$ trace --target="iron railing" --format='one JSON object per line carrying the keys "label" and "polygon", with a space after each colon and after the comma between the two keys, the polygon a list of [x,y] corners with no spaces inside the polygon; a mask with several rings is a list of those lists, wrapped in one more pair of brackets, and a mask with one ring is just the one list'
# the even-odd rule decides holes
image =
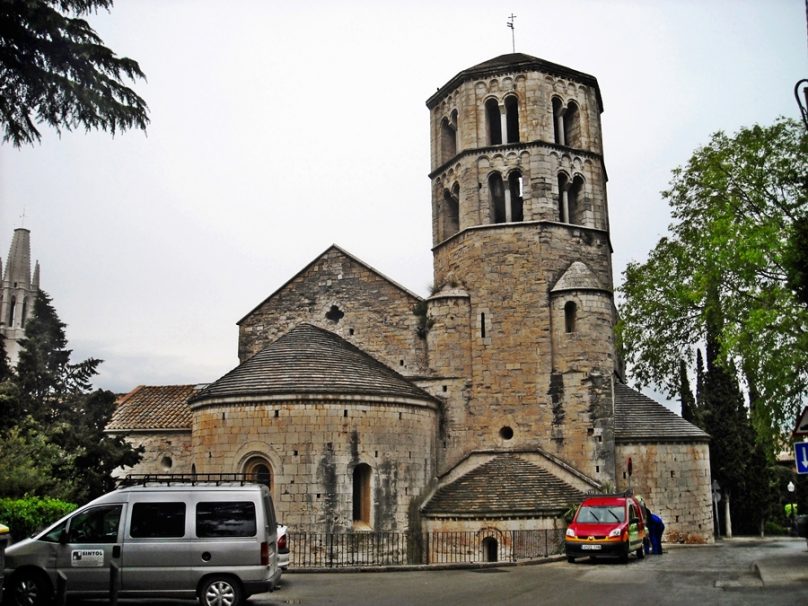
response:
{"label": "iron railing", "polygon": [[500,530],[489,528],[479,531],[436,532],[418,533],[396,532],[345,532],[325,533],[289,532],[290,556],[290,568],[341,568],[362,567],[453,564],[492,562],[514,562],[547,557],[563,552],[564,542],[564,529],[530,530]]}

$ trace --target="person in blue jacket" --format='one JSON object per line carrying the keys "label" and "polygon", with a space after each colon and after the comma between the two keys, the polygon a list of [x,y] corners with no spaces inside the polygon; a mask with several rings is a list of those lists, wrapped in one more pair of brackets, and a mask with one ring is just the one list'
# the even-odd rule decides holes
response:
{"label": "person in blue jacket", "polygon": [[663,553],[661,544],[663,532],[665,527],[662,518],[656,514],[650,513],[648,524],[649,536],[650,534],[651,550],[652,554],[659,555]]}

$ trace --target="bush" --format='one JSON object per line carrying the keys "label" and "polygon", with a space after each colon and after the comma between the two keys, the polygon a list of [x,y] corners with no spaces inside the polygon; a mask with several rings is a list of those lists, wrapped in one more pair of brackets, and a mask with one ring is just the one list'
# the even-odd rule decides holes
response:
{"label": "bush", "polygon": [[788,529],[784,527],[779,523],[774,521],[769,520],[765,522],[764,529],[764,534],[768,536],[784,536],[788,534]]}
{"label": "bush", "polygon": [[44,528],[77,508],[76,504],[52,498],[28,497],[19,499],[4,498],[0,499],[0,523],[4,524],[10,528],[10,532],[13,540],[18,541]]}

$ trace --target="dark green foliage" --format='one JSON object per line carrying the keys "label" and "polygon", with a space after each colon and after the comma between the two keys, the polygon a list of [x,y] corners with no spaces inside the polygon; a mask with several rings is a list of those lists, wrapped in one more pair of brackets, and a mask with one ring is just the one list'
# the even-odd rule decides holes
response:
{"label": "dark green foliage", "polygon": [[4,524],[9,527],[13,540],[19,541],[45,528],[77,508],[76,504],[52,498],[29,497],[21,499],[0,498],[0,523]]}
{"label": "dark green foliage", "polygon": [[795,292],[797,297],[802,304],[808,306],[808,216],[801,216],[794,221],[788,241],[784,262],[788,278],[788,284]]}
{"label": "dark green foliage", "polygon": [[[797,298],[800,270],[806,254],[803,226],[808,214],[808,136],[802,126],[791,120],[781,119],[771,126],[742,129],[732,137],[717,132],[707,145],[695,151],[686,166],[674,170],[670,188],[662,194],[670,204],[673,219],[669,236],[660,240],[644,264],[632,263],[626,268],[618,334],[624,348],[629,375],[639,386],[652,385],[677,395],[681,383],[679,360],[692,360],[694,351],[703,345],[715,306],[720,306],[720,324],[714,335],[721,365],[733,361],[736,369],[724,368],[728,372],[742,371],[745,381],[754,383],[759,404],[752,411],[752,423],[758,434],[774,448],[784,426],[789,426],[808,398],[808,307]],[[697,383],[696,399],[699,406],[700,389]]]}
{"label": "dark green foliage", "polygon": [[48,295],[40,290],[35,301],[31,316],[27,322],[16,374],[0,384],[0,418],[5,425],[0,425],[0,495],[19,497],[31,495],[60,497],[83,502],[112,489],[111,471],[122,465],[135,465],[143,449],[133,450],[122,437],[109,436],[103,432],[115,408],[115,396],[110,391],[92,390],[91,381],[101,360],[90,359],[77,364],[71,363],[64,331],[65,326],[59,319]]}
{"label": "dark green foliage", "polygon": [[0,4],[0,121],[4,128],[4,141],[10,141],[16,147],[38,141],[41,137],[34,123],[45,123],[57,129],[72,130],[82,125],[86,130],[101,129],[114,133],[134,127],[145,130],[148,120],[146,103],[131,89],[123,84],[123,79],[146,78],[137,63],[130,59],[117,57],[102,41],[82,16],[112,7],[112,0],[3,0]]}
{"label": "dark green foliage", "polygon": [[10,378],[12,374],[12,370],[10,366],[5,347],[5,339],[0,336],[0,382],[4,381],[9,378]]}
{"label": "dark green foliage", "polygon": [[697,425],[697,415],[696,402],[690,387],[687,371],[687,367],[685,361],[681,359],[680,364],[680,386],[679,391],[681,406],[681,416],[686,420]]}

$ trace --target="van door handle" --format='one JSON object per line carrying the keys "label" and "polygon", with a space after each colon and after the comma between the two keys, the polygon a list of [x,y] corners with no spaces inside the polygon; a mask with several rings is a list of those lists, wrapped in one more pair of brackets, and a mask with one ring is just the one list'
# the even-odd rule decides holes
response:
{"label": "van door handle", "polygon": [[112,551],[112,557],[115,558],[120,558],[121,554],[121,546],[119,545],[114,545]]}

